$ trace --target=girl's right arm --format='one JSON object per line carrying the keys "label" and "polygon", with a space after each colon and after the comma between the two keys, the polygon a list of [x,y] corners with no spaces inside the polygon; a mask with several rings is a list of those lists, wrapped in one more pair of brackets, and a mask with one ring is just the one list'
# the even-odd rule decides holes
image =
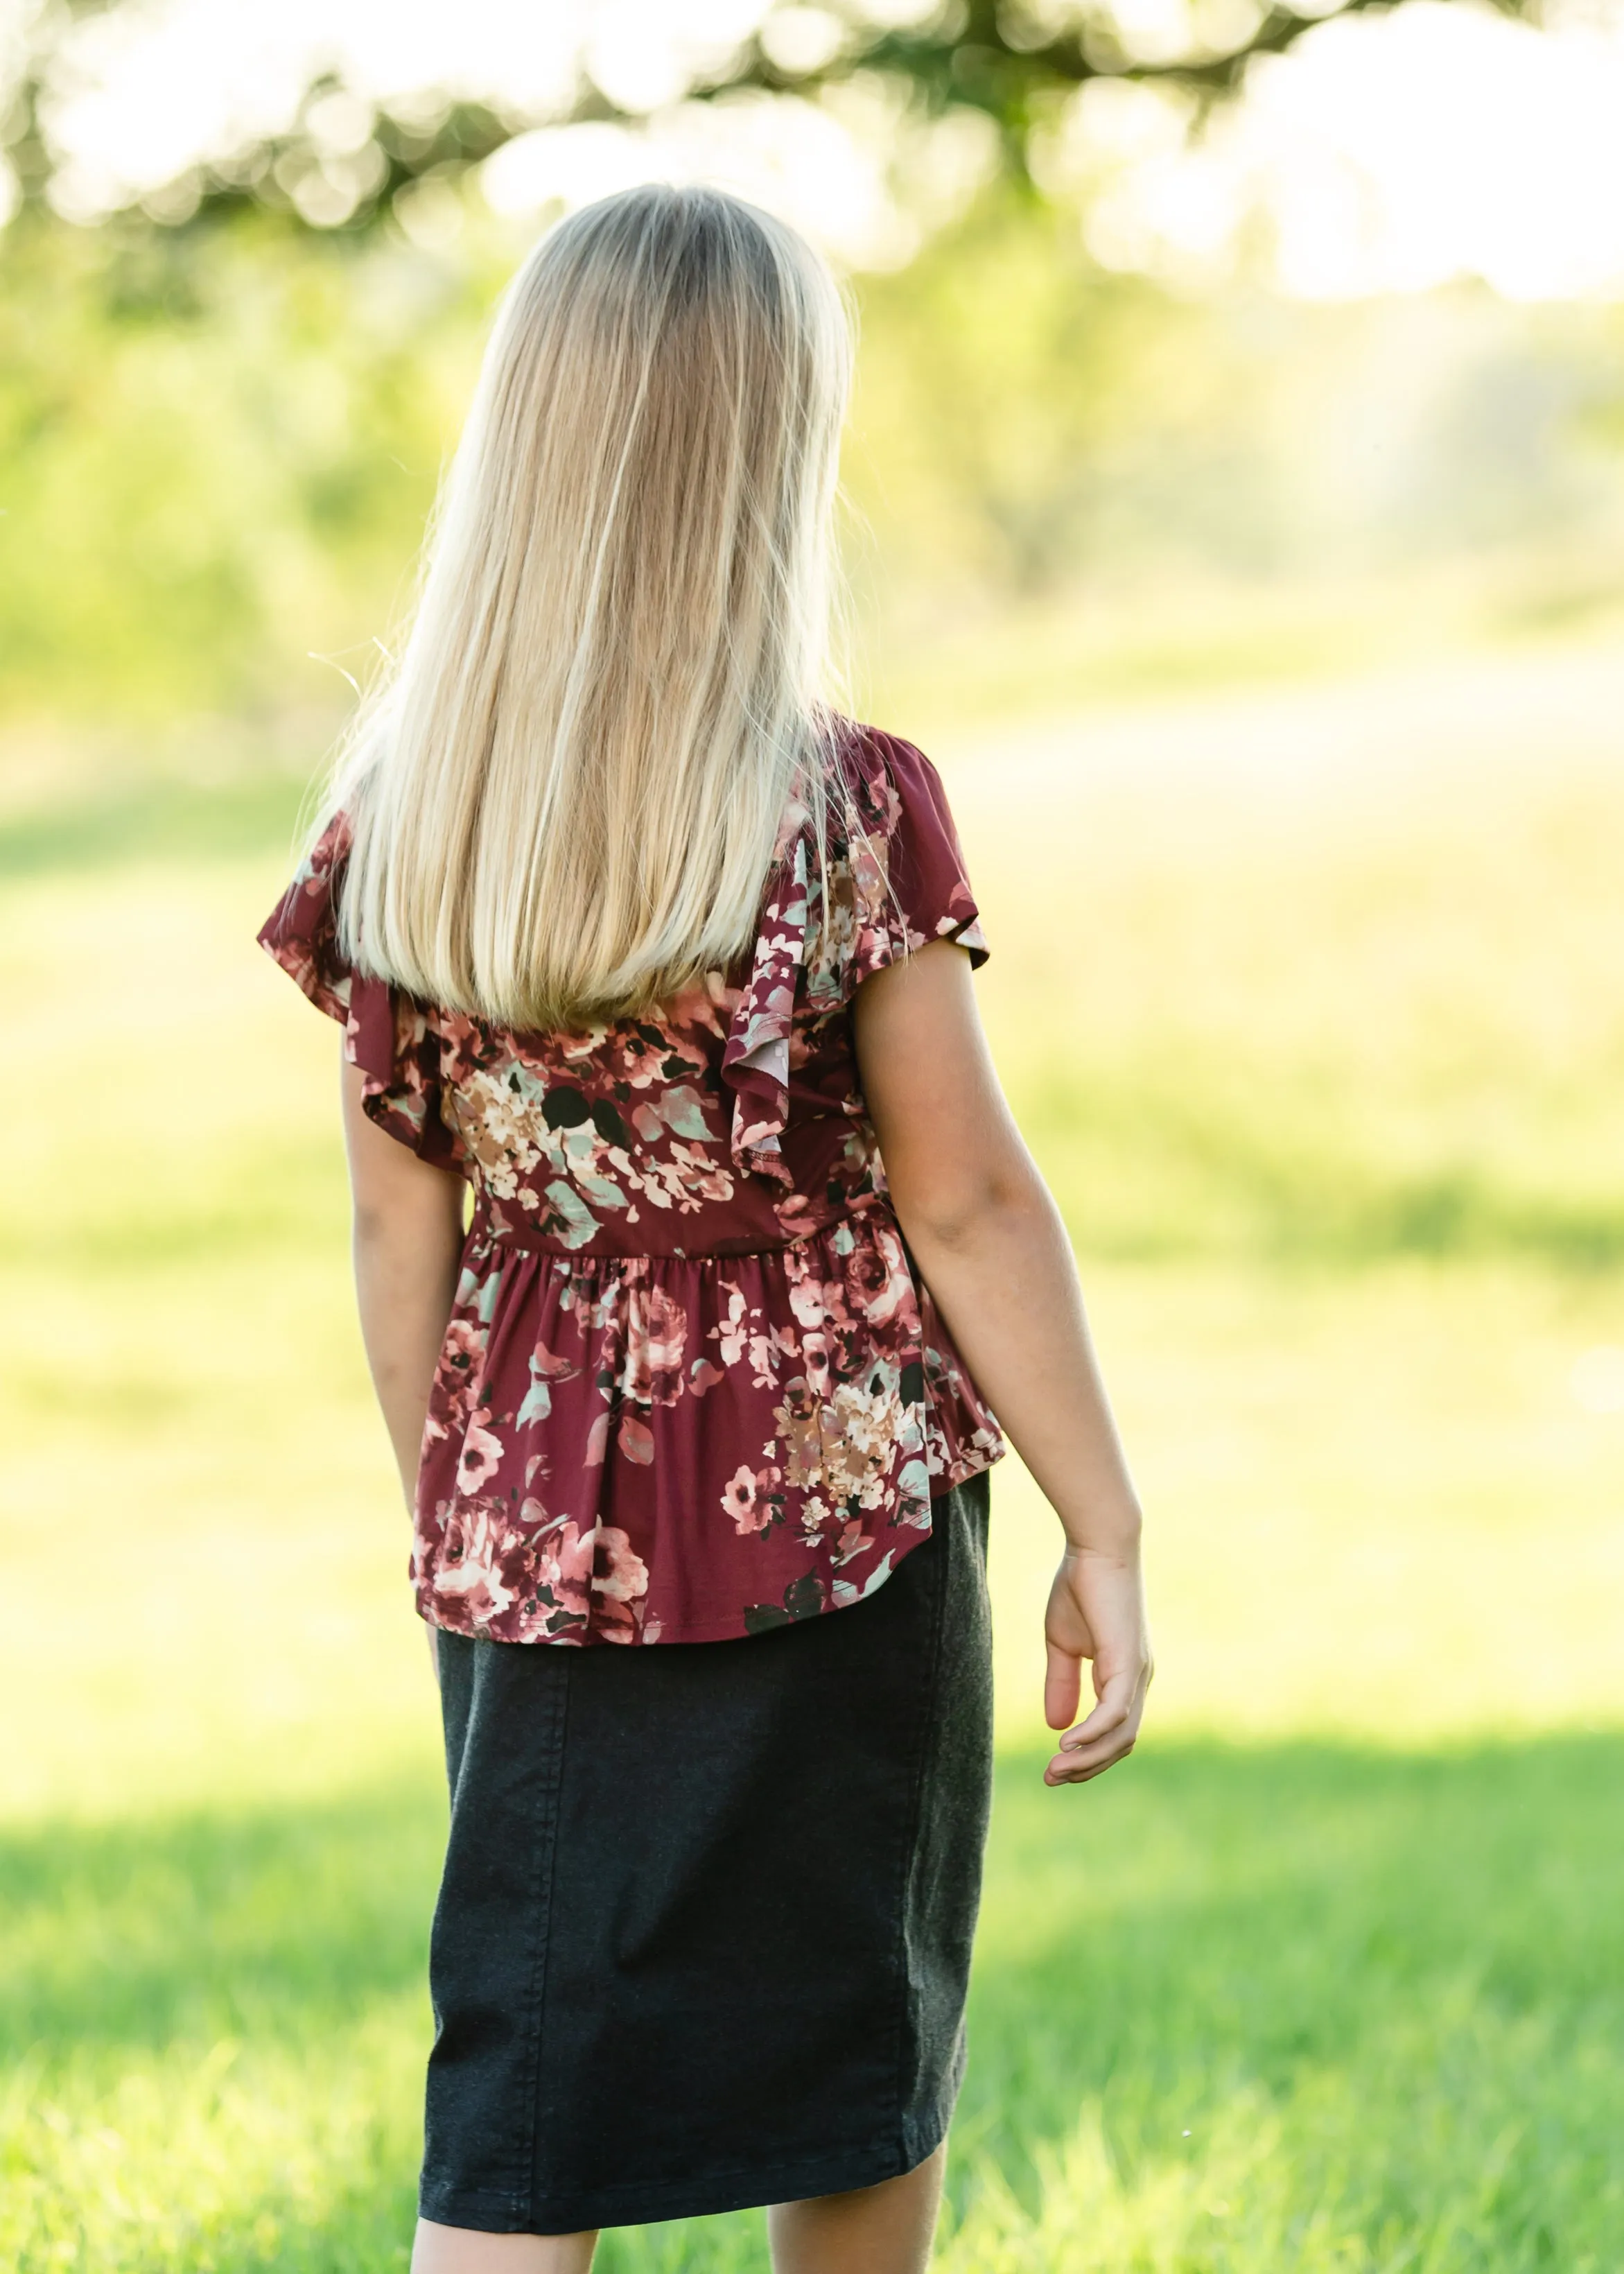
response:
{"label": "girl's right arm", "polygon": [[[1071,1250],[1056,1208],[1010,1115],[979,1022],[966,952],[943,940],[865,980],[856,994],[855,1035],[860,1069],[897,1214],[918,1267],[975,1382],[1061,1520],[1067,1543],[1047,1609],[1046,1721],[1066,1733],[1044,1773],[1049,1784],[1087,1781],[1133,1749],[1153,1670],[1139,1559],[1140,1513],[1092,1347]],[[1076,1728],[1083,1659],[1092,1660],[1094,1708]]]}
{"label": "girl's right arm", "polygon": [[[423,1161],[365,1116],[365,1078],[348,1062],[342,1067],[343,1119],[353,1201],[353,1261],[363,1341],[409,1510],[414,1502],[417,1467],[432,1383],[456,1290],[462,1250],[463,1186],[460,1178]],[[437,1630],[427,1628],[431,1657],[438,1670]]]}

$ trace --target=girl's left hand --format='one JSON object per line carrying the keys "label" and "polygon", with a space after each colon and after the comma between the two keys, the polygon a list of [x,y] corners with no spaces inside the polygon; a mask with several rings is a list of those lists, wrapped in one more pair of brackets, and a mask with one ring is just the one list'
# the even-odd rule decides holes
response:
{"label": "girl's left hand", "polygon": [[1085,1721],[1067,1733],[1043,1773],[1048,1785],[1087,1782],[1133,1751],[1154,1671],[1139,1560],[1069,1547],[1051,1587],[1045,1623],[1048,1663],[1044,1714],[1050,1728],[1066,1729],[1079,1709],[1082,1661],[1090,1660],[1096,1706]]}

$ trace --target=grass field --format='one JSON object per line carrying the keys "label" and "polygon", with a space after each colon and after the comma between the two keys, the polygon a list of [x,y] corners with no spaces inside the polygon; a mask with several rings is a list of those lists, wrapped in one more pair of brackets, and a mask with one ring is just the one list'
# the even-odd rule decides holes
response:
{"label": "grass field", "polygon": [[[1079,1808],[1052,1805],[1027,1755],[1004,1761],[942,2265],[958,2274],[1007,2270],[1447,2270],[1447,2274],[1612,2274],[1624,2219],[1618,2156],[1624,1880],[1614,1818],[1624,1741],[1559,1736],[1429,1757],[1289,1739],[1238,1751],[1194,1738],[1165,1739]],[[0,2258],[31,2268],[377,2270],[405,2263],[426,2007],[420,1982],[440,1815],[426,1778],[403,1772],[339,1796],[13,1829],[0,1844],[7,1945],[6,2040],[19,2048],[0,2106]],[[612,2273],[763,2267],[759,2217],[615,2235],[603,2257]]]}
{"label": "grass field", "polygon": [[[951,2273],[1609,2274],[1624,2263],[1623,1856],[1615,1821],[1624,1758],[1624,900],[1616,889],[1623,654],[1557,651],[1446,672],[1093,717],[942,749],[998,952],[982,983],[1000,1063],[1071,1222],[1150,1515],[1161,1669],[1147,1740],[1132,1765],[1079,1795],[1043,1792],[1034,1752],[1037,1612],[1053,1551],[1046,1516],[1018,1472],[995,1493],[1002,1766],[966,2088],[939,2263]],[[283,873],[297,786],[222,747],[214,764],[54,802],[17,767],[0,824],[0,960],[11,1055],[0,1355],[0,2266],[357,2274],[405,2265],[426,2021],[421,1965],[443,1815],[432,1696],[348,1300],[331,1035],[248,943]],[[757,2218],[611,2237],[609,2274],[763,2266]]]}

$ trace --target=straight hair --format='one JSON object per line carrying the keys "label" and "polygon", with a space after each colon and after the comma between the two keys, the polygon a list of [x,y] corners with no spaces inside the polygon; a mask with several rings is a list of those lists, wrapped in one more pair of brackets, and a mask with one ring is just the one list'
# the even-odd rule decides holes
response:
{"label": "straight hair", "polygon": [[831,512],[852,357],[848,314],[830,271],[797,232],[737,198],[709,188],[644,185],[566,218],[531,252],[504,296],[464,433],[436,505],[414,619],[401,654],[365,703],[335,772],[333,805],[349,814],[354,836],[340,909],[340,943],[357,964],[420,998],[523,1032],[576,1028],[646,1013],[748,952],[785,818],[810,817],[821,858],[834,814],[847,817],[833,717],[817,696],[827,641]]}

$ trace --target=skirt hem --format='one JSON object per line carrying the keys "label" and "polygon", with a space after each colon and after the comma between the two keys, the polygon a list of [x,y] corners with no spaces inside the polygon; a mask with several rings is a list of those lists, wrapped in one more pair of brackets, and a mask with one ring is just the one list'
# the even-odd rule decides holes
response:
{"label": "skirt hem", "polygon": [[853,2191],[907,2174],[934,2154],[947,2135],[944,2120],[922,2132],[917,2143],[906,2140],[887,2150],[855,2150],[778,2165],[717,2173],[708,2180],[689,2175],[679,2180],[610,2187],[574,2196],[534,2199],[518,2193],[435,2186],[425,2180],[419,2193],[419,2216],[436,2224],[477,2232],[552,2235],[696,2218]]}

